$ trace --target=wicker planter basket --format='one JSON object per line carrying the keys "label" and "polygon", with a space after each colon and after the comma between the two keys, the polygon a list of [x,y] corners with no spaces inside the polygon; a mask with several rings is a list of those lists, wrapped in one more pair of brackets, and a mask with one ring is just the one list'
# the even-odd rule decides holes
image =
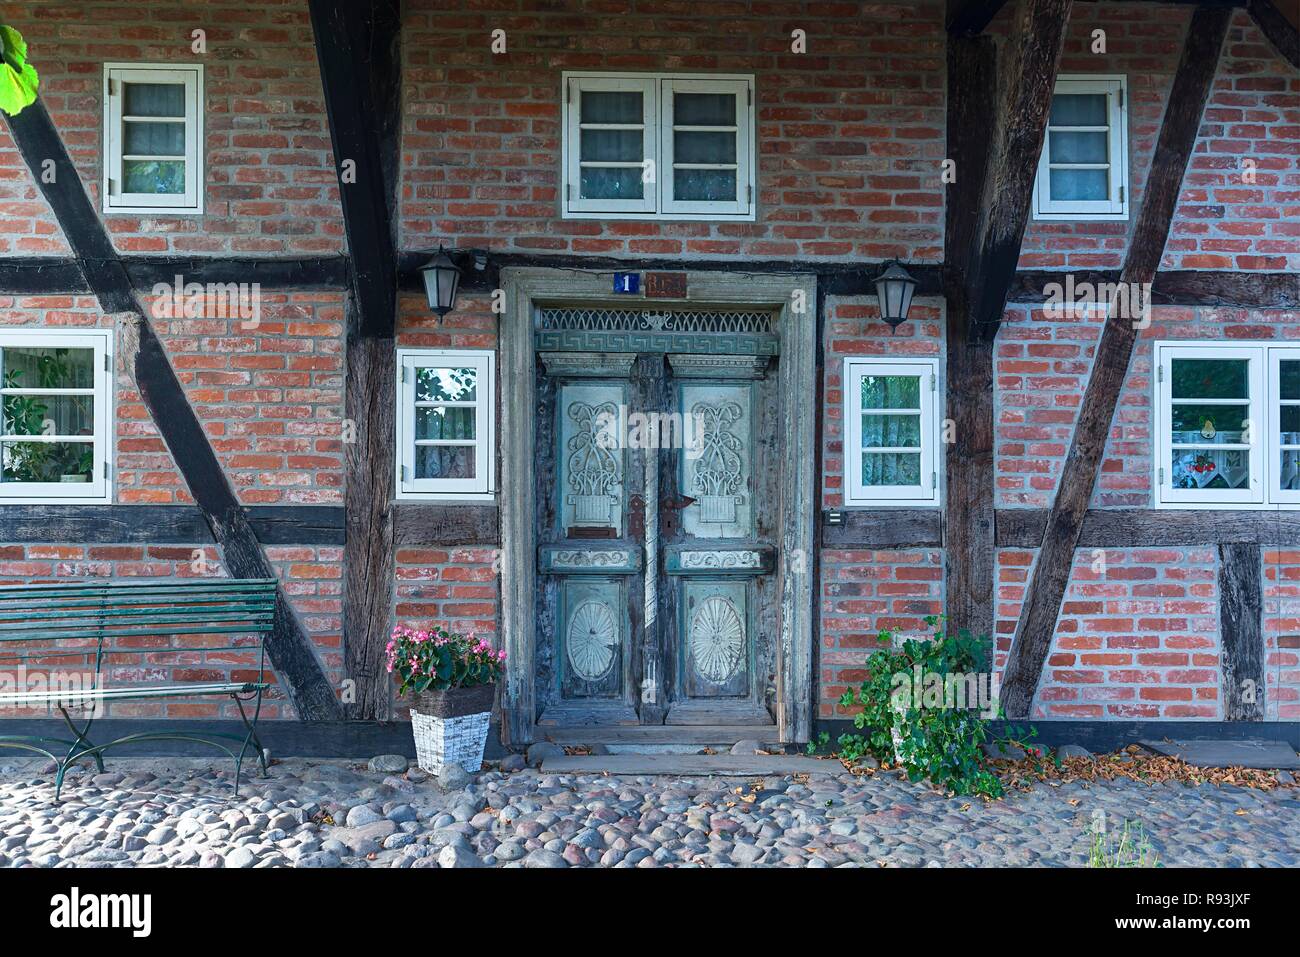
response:
{"label": "wicker planter basket", "polygon": [[481,768],[496,688],[495,684],[466,687],[412,694],[410,714],[415,742],[418,767],[437,776],[448,764],[457,763],[468,773],[478,772]]}

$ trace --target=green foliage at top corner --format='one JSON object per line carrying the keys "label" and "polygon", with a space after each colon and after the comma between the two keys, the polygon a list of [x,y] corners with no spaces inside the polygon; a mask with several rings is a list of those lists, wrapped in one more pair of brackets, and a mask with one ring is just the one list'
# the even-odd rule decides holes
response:
{"label": "green foliage at top corner", "polygon": [[15,115],[35,101],[39,82],[37,71],[27,60],[27,44],[18,30],[0,23],[0,110],[9,115]]}

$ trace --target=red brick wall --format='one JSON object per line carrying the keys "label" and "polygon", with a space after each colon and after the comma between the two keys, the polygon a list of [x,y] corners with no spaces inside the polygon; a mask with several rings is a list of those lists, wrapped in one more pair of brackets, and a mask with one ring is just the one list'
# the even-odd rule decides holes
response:
{"label": "red brick wall", "polygon": [[[995,455],[997,503],[999,507],[1048,507],[1052,503],[1103,323],[1099,317],[1067,319],[1051,318],[1040,308],[1011,306],[998,333],[995,362]],[[1152,393],[1151,366],[1154,340],[1186,339],[1207,342],[1240,340],[1290,342],[1300,337],[1300,312],[1293,310],[1250,310],[1231,308],[1153,306],[1150,327],[1141,330],[1116,411],[1092,503],[1094,507],[1152,507]]]}
{"label": "red brick wall", "polygon": [[1264,577],[1263,616],[1265,651],[1265,720],[1287,721],[1300,719],[1300,551],[1265,549],[1263,555]]}
{"label": "red brick wall", "polygon": [[881,550],[861,549],[848,550],[826,549],[821,553],[820,612],[821,641],[817,657],[817,716],[821,718],[845,717],[857,709],[843,709],[837,702],[845,690],[856,687],[867,678],[865,663],[870,654],[882,647],[877,635],[886,630],[902,635],[919,636],[932,633],[923,619],[943,612],[943,551],[937,548]]}
{"label": "red brick wall", "polygon": [[[1220,650],[1217,593],[1217,558],[1215,548],[1151,548],[1139,549],[1078,550],[1034,705],[1033,717],[1084,719],[1171,719],[1220,718]],[[999,672],[1005,664],[1034,558],[1033,550],[1001,549],[998,556],[996,661]]]}
{"label": "red brick wall", "polygon": [[420,628],[438,627],[465,634],[475,634],[496,642],[499,601],[498,575],[500,562],[498,549],[484,546],[399,548],[397,554],[395,613],[398,623]]}
{"label": "red brick wall", "polygon": [[[203,64],[205,77],[205,212],[202,216],[113,214],[106,221],[118,250],[128,253],[176,253],[312,254],[340,252],[345,246],[326,114],[306,3],[301,0],[265,3],[244,3],[213,0],[198,3],[106,2],[67,3],[55,0],[0,3],[0,20],[22,31],[40,76],[40,93],[96,206],[102,180],[103,62]],[[67,244],[10,138],[7,127],[0,128],[0,254],[67,254]],[[206,31],[207,55],[193,54],[191,34],[196,28]]]}
{"label": "red brick wall", "polygon": [[[255,322],[234,318],[152,318],[153,325],[242,503],[247,504],[341,504],[343,493],[343,297],[340,292],[262,293],[260,317]],[[165,451],[146,408],[132,390],[129,375],[120,375],[119,448],[130,434],[132,455],[119,462],[119,501],[130,503],[189,502],[182,477],[159,456]]]}
{"label": "red brick wall", "polygon": [[[238,318],[155,318],[151,321],[242,503],[246,504],[339,504],[342,500],[342,425],[343,385],[342,294],[337,292],[262,293],[260,316],[254,325]],[[92,296],[0,297],[0,327],[116,328],[115,349],[118,353],[114,432],[116,447],[114,501],[125,504],[189,503],[191,498],[137,390],[123,356],[123,326],[101,312]]]}
{"label": "red brick wall", "polygon": [[[1300,269],[1300,174],[1295,166],[1300,152],[1300,76],[1271,49],[1246,12],[1239,9],[1233,17],[1215,84],[1204,117],[1163,258],[1162,268],[1282,271]],[[1030,222],[1022,245],[1021,268],[1117,268],[1121,265],[1135,218],[1191,11],[1170,6],[1082,3],[1074,5],[1059,72],[1128,75],[1130,219],[1126,222]],[[1106,53],[1091,53],[1092,34],[1097,28],[1106,31]],[[1010,13],[1001,14],[993,29],[1006,33]]]}
{"label": "red brick wall", "polygon": [[[454,245],[516,251],[695,257],[937,260],[941,256],[943,195],[938,168],[945,153],[942,3],[760,3],[738,0],[702,4],[675,0],[630,0],[538,4],[515,1],[485,6],[465,0],[419,0],[406,5],[404,153],[402,231],[404,246]],[[750,73],[755,74],[758,139],[757,221],[736,223],[563,220],[559,217],[561,76],[563,70]],[[808,53],[791,54],[791,30],[807,30]],[[494,29],[506,30],[507,53],[493,55],[489,40]]]}

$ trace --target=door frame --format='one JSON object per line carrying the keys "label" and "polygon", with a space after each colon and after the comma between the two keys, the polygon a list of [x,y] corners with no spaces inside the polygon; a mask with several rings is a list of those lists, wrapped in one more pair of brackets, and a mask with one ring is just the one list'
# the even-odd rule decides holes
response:
{"label": "door frame", "polygon": [[[534,468],[536,412],[534,314],[537,305],[551,303],[598,303],[619,308],[648,303],[656,308],[756,305],[778,309],[781,480],[779,552],[777,558],[779,629],[776,722],[780,742],[805,743],[811,734],[813,612],[816,596],[812,573],[815,511],[816,405],[816,277],[811,275],[687,271],[687,295],[679,300],[613,295],[609,273],[530,267],[506,267],[499,273],[505,308],[499,327],[500,375],[500,431],[501,623],[507,658],[501,697],[503,728],[512,747],[535,741],[535,668],[537,547]],[[689,726],[678,726],[684,740],[700,733]]]}

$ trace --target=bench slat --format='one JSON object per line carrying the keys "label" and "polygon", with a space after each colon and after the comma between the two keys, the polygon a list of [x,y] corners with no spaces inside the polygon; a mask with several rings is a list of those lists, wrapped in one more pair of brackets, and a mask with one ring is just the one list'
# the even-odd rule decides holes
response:
{"label": "bench slat", "polygon": [[157,697],[169,697],[214,694],[249,693],[261,689],[268,689],[270,684],[254,682],[229,682],[225,683],[197,683],[182,685],[122,688],[63,690],[0,693],[0,704],[15,705],[56,701],[103,700]]}
{"label": "bench slat", "polygon": [[11,617],[0,614],[0,634],[47,621],[64,630],[84,628],[108,629],[123,625],[154,622],[163,623],[194,622],[222,622],[248,620],[269,621],[274,617],[274,607],[252,608],[222,608],[209,611],[188,609],[171,614],[154,615],[151,609],[109,609],[91,614],[79,612],[53,613],[38,618],[28,617]]}
{"label": "bench slat", "polygon": [[157,607],[164,609],[168,607],[200,608],[209,607],[274,607],[276,597],[270,592],[235,596],[217,595],[145,596],[139,595],[68,599],[58,598],[45,598],[30,602],[0,601],[0,614],[10,615],[48,611],[84,609],[88,614],[97,610],[116,607],[135,608]]}
{"label": "bench slat", "polygon": [[[172,635],[211,634],[269,634],[275,629],[272,622],[243,624],[237,627],[199,628],[182,626],[159,628],[140,628],[109,632],[105,632],[105,638],[122,637],[142,637]],[[78,638],[96,638],[100,630],[88,633],[71,633],[59,636],[46,630],[23,633],[16,633],[0,635],[0,642],[55,640]],[[204,650],[200,646],[195,650]]]}
{"label": "bench slat", "polygon": [[136,582],[119,580],[101,583],[91,583],[83,580],[65,583],[22,584],[0,586],[0,596],[48,594],[82,595],[98,595],[106,593],[137,592],[144,590],[156,590],[160,592],[181,592],[190,593],[196,590],[215,591],[246,590],[274,590],[278,581],[274,579],[220,579],[204,578],[176,580],[172,579],[147,579]]}

